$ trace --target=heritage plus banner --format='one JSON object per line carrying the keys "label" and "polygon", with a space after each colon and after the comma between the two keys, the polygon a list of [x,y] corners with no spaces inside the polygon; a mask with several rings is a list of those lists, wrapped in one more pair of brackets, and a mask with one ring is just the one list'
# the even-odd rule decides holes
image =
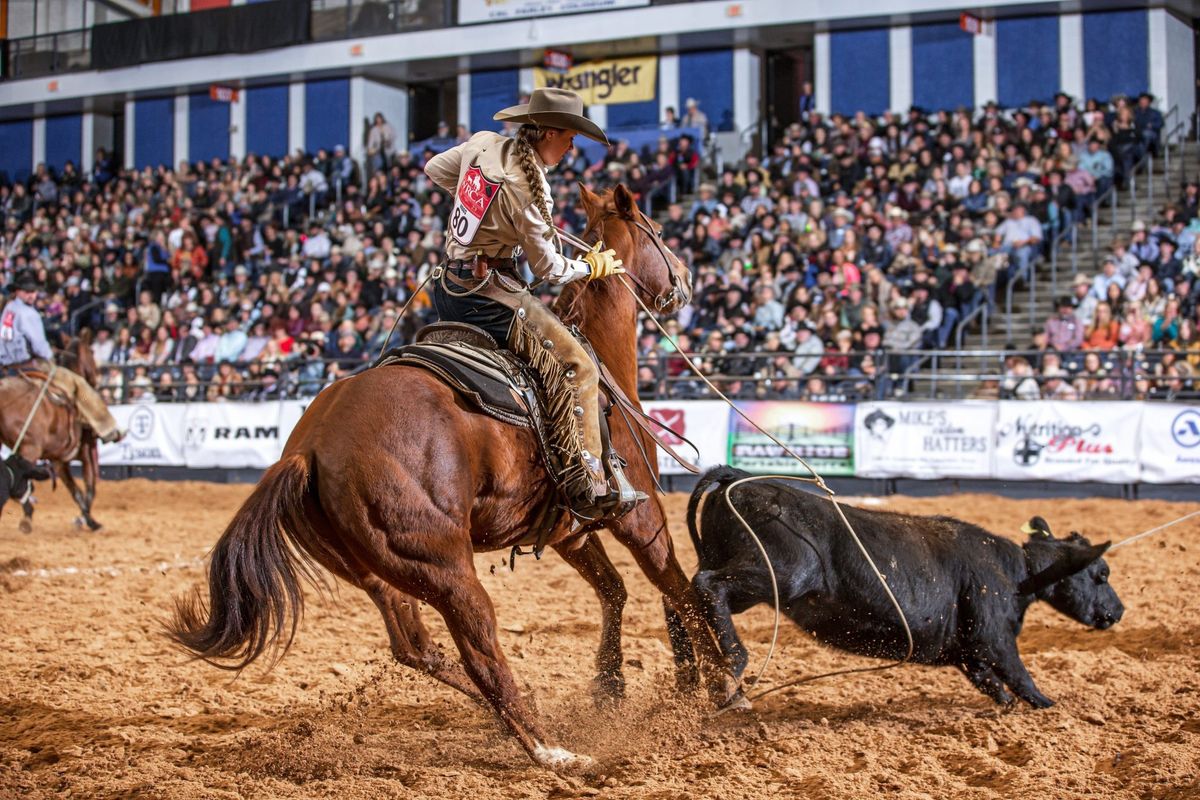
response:
{"label": "heritage plus banner", "polygon": [[998,406],[995,440],[993,477],[1001,479],[1032,480],[1055,480],[1069,482],[1091,481],[1115,483],[1135,482],[1140,478],[1139,448],[1138,444],[1142,418],[1142,404],[1115,402],[1041,401],[1037,402],[1001,401]]}
{"label": "heritage plus banner", "polygon": [[[671,446],[681,457],[691,460],[697,458],[697,454],[679,436],[690,441],[699,450],[698,461],[692,462],[702,470],[725,462],[729,430],[729,408],[721,401],[662,401],[643,402],[643,407],[647,414],[672,430],[656,429],[656,435],[659,440]],[[662,449],[658,449],[657,459],[660,475],[690,474]],[[629,462],[641,455],[635,452],[622,454]],[[615,413],[609,424],[624,425]]]}
{"label": "heritage plus banner", "polygon": [[992,470],[992,436],[996,415],[996,404],[991,402],[927,403],[872,402],[859,404],[856,409],[855,434],[856,474],[861,477],[883,478],[902,477],[925,479],[950,478],[989,478]]}
{"label": "heritage plus banner", "polygon": [[646,6],[650,4],[650,0],[459,0],[458,11],[458,22],[463,25],[476,23],[501,21],[527,17],[537,17],[606,10],[618,8]]}
{"label": "heritage plus banner", "polygon": [[585,105],[604,105],[646,101],[655,99],[657,88],[657,56],[593,61],[577,64],[564,74],[541,68],[534,68],[535,88],[549,87],[570,89],[581,96]]}
{"label": "heritage plus banner", "polygon": [[[806,460],[822,475],[855,475],[854,442],[855,405],[777,401],[737,402],[738,407],[758,425],[769,432]],[[773,442],[744,421],[740,416],[729,410],[729,463],[733,466],[750,472],[764,474],[809,475],[805,468]]]}
{"label": "heritage plus banner", "polygon": [[1142,412],[1141,431],[1141,480],[1153,483],[1200,483],[1200,406],[1146,403],[1141,405]]}
{"label": "heritage plus banner", "polygon": [[280,418],[281,404],[277,402],[260,403],[231,402],[219,403],[191,404],[187,406],[183,450],[188,468],[216,467],[225,468],[267,468],[280,458],[284,438],[281,434]]}
{"label": "heritage plus banner", "polygon": [[144,404],[116,405],[109,408],[120,429],[128,432],[121,442],[113,444],[99,443],[100,465],[185,466],[186,462],[183,450],[186,412],[187,406],[182,404]]}

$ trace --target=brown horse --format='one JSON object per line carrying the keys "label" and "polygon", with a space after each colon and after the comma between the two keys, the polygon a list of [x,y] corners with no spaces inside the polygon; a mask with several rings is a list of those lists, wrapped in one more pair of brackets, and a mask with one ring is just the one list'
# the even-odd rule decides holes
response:
{"label": "brown horse", "polygon": [[[57,474],[71,493],[81,512],[75,523],[97,531],[101,526],[91,515],[99,473],[97,442],[93,432],[82,425],[76,412],[55,402],[47,395],[41,401],[18,450],[19,454],[31,462],[46,458],[53,463]],[[41,382],[31,382],[19,377],[0,378],[0,442],[11,448],[16,441],[37,400]],[[90,331],[85,330],[80,337],[69,340],[59,354],[62,365],[78,373],[93,387],[97,385],[98,375],[91,349]],[[32,532],[33,503],[28,499],[23,505],[24,517],[20,524],[21,532]],[[81,490],[70,470],[72,460],[81,461],[84,486]]]}
{"label": "brown horse", "polygon": [[[549,745],[522,698],[498,643],[494,608],[475,571],[472,552],[510,548],[525,539],[538,508],[554,489],[541,466],[534,436],[527,430],[502,424],[473,411],[463,399],[428,371],[400,366],[373,369],[335,383],[318,395],[289,439],[280,462],[269,469],[210,554],[208,607],[197,594],[178,601],[171,632],[177,642],[199,657],[240,670],[269,648],[289,646],[302,609],[302,577],[314,578],[316,563],[368,593],[381,611],[396,661],[423,671],[478,700],[486,701],[535,762],[555,768],[580,769],[591,760]],[[607,529],[631,552],[648,578],[661,590],[672,618],[680,618],[696,648],[710,694],[719,704],[733,699],[738,691],[673,550],[661,504],[653,492],[653,468],[638,458],[639,447],[652,456],[655,445],[649,434],[634,433],[613,414],[614,445],[630,459],[629,480],[653,497]],[[690,273],[661,243],[658,228],[639,212],[631,194],[622,186],[601,196],[582,190],[590,231],[617,251],[646,302],[670,312],[690,299]],[[569,286],[561,300],[628,397],[636,398],[636,302],[619,279]],[[595,689],[599,699],[623,696],[621,620],[626,591],[598,536],[562,526],[551,533],[548,543],[589,582],[599,596],[603,613]],[[441,613],[461,655],[461,664],[445,660],[418,617],[418,600]],[[695,671],[680,680],[695,681]]]}

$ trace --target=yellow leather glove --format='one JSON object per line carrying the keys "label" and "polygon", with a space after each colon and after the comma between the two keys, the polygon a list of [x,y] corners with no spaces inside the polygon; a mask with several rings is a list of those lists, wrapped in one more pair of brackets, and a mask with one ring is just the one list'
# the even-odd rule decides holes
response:
{"label": "yellow leather glove", "polygon": [[598,241],[582,258],[590,267],[589,281],[624,273],[622,260],[616,257],[615,250],[611,249],[601,250],[603,243]]}

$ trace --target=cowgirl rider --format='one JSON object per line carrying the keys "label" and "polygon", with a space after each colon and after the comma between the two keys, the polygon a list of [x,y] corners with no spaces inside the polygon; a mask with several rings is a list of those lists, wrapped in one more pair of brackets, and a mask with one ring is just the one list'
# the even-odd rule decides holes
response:
{"label": "cowgirl rider", "polygon": [[[495,114],[494,119],[522,123],[513,139],[494,132],[478,132],[467,141],[430,159],[424,170],[432,181],[455,197],[446,239],[447,275],[434,288],[434,306],[442,320],[472,323],[527,360],[542,376],[561,474],[557,476],[574,511],[591,517],[601,515],[623,499],[609,484],[600,456],[602,452],[598,403],[598,375],[593,361],[553,312],[530,293],[517,274],[514,250],[521,248],[535,277],[557,286],[576,280],[595,280],[623,272],[621,260],[598,244],[579,261],[565,256],[558,246],[553,224],[551,194],[545,171],[560,162],[578,132],[607,146],[605,133],[583,114],[583,100],[572,91],[544,87],[534,91],[528,103],[510,107]],[[609,469],[618,485],[628,485],[619,474],[620,465],[610,459]]]}

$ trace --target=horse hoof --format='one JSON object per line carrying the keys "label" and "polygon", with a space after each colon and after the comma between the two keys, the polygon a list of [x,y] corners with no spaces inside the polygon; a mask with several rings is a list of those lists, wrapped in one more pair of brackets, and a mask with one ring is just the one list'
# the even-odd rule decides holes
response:
{"label": "horse hoof", "polygon": [[90,531],[96,532],[102,529],[102,524],[94,520],[90,519],[86,521],[86,523]]}
{"label": "horse hoof", "polygon": [[554,746],[549,747],[535,742],[534,757],[538,764],[561,774],[586,774],[595,770],[599,763],[589,756],[573,753],[563,748]]}
{"label": "horse hoof", "polygon": [[591,691],[594,703],[600,709],[615,707],[625,698],[625,680],[622,673],[618,672],[599,673],[592,681]]}
{"label": "horse hoof", "polygon": [[743,692],[739,689],[735,694],[718,707],[713,716],[718,716],[733,713],[735,714],[748,712],[752,710],[752,705],[750,701]]}
{"label": "horse hoof", "polygon": [[86,524],[86,520],[82,517],[76,517],[73,521],[74,526],[78,529],[82,529]]}
{"label": "horse hoof", "polygon": [[30,521],[26,519],[22,519],[19,524],[19,529],[21,533],[27,534],[31,534],[33,530],[32,525]]}

